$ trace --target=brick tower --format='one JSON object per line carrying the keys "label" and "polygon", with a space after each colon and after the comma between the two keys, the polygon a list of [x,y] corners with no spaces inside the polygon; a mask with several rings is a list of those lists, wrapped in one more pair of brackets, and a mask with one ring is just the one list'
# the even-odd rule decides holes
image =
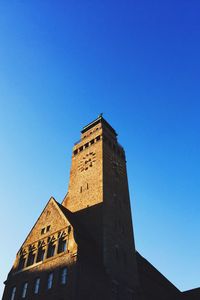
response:
{"label": "brick tower", "polygon": [[51,300],[135,300],[139,299],[139,287],[130,206],[126,168],[125,154],[123,148],[118,144],[116,131],[100,116],[81,130],[81,140],[73,147],[72,162],[68,192],[61,205],[53,198],[51,198],[23,243],[18,252],[13,266],[5,282],[3,300],[15,300],[19,299],[40,300],[46,299]]}
{"label": "brick tower", "polygon": [[191,290],[182,293],[168,280],[135,250],[128,186],[125,154],[123,149],[117,141],[117,133],[100,114],[97,119],[85,126],[81,132],[81,140],[73,147],[72,161],[68,192],[61,205],[52,196],[18,251],[13,265],[6,279],[4,292],[2,300],[84,300],[191,300],[198,300],[200,295],[200,289]]}
{"label": "brick tower", "polygon": [[80,217],[87,231],[96,242],[103,265],[111,281],[111,289],[119,295],[117,299],[137,299],[138,287],[138,277],[136,263],[135,249],[131,215],[127,176],[125,155],[124,150],[117,140],[117,135],[115,131],[101,115],[97,119],[85,126],[81,132],[81,139],[74,145],[72,159],[68,192],[62,204],[62,205]]}

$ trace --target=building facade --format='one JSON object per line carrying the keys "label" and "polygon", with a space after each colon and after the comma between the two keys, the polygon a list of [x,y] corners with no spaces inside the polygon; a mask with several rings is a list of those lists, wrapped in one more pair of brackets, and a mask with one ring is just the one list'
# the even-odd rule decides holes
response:
{"label": "building facade", "polygon": [[68,191],[61,205],[54,198],[50,199],[17,254],[12,268],[8,275],[2,300],[32,299],[65,300],[111,300],[115,300],[197,299],[199,291],[182,293],[175,287],[146,260],[136,252],[135,247],[129,196],[125,153],[123,148],[118,142],[116,132],[101,115],[81,130],[81,139],[73,146],[72,159]]}

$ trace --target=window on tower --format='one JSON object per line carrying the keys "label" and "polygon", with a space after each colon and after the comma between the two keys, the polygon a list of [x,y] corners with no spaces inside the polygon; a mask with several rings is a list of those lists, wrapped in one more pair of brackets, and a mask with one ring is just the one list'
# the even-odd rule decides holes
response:
{"label": "window on tower", "polygon": [[49,224],[46,228],[46,232],[49,232],[51,226]]}
{"label": "window on tower", "polygon": [[75,156],[78,152],[77,148],[76,150],[73,151],[75,152],[73,152]]}
{"label": "window on tower", "polygon": [[99,141],[100,140],[100,136],[97,136],[96,139],[96,141]]}

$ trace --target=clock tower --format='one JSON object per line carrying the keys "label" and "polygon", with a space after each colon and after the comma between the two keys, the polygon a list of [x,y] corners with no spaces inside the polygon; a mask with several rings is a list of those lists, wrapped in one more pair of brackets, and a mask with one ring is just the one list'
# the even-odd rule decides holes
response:
{"label": "clock tower", "polygon": [[122,283],[127,287],[124,295],[122,299],[133,299],[129,296],[125,295],[127,293],[136,295],[138,290],[138,276],[137,271],[134,240],[132,224],[130,203],[127,177],[125,153],[123,147],[118,143],[117,134],[108,122],[100,115],[97,119],[90,123],[81,130],[81,138],[73,147],[72,161],[68,191],[62,205],[75,214],[80,215],[84,226],[90,234],[96,241],[100,250],[103,264],[111,279],[115,286],[114,289],[118,289],[118,284]]}
{"label": "clock tower", "polygon": [[194,289],[182,293],[154,267],[135,250],[128,185],[125,154],[123,147],[118,142],[116,132],[101,115],[82,129],[81,139],[73,146],[72,161],[68,191],[61,205],[52,196],[46,205],[18,251],[13,265],[6,279],[4,292],[2,300],[16,300],[20,299],[39,300],[104,300],[156,300],[199,299],[200,289]]}

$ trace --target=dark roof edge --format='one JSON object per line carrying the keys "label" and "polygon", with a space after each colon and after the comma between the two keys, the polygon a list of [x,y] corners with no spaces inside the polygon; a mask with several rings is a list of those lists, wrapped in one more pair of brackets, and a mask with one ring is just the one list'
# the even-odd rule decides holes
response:
{"label": "dark roof edge", "polygon": [[143,264],[146,263],[146,264],[150,269],[151,267],[151,270],[155,272],[155,274],[161,278],[167,283],[178,292],[181,292],[168,278],[164,275],[154,266],[145,258],[137,251],[136,252],[137,262],[138,264],[138,260],[139,258],[142,262],[143,260]]}
{"label": "dark roof edge", "polygon": [[82,134],[93,127],[93,126],[97,125],[97,124],[102,122],[104,124],[110,129],[113,134],[117,136],[117,134],[115,130],[113,128],[102,116],[101,114],[98,118],[88,124],[89,125],[84,126],[81,132]]}
{"label": "dark roof edge", "polygon": [[184,294],[189,294],[192,293],[190,294],[195,293],[199,293],[196,295],[200,295],[200,287],[196,287],[198,288],[195,288],[181,292]]}

